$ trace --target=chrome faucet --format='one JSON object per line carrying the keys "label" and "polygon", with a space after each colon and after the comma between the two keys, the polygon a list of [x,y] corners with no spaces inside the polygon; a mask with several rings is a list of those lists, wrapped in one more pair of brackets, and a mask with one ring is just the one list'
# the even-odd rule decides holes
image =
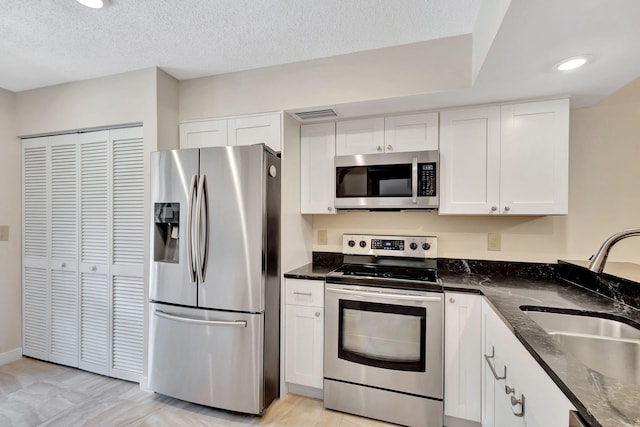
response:
{"label": "chrome faucet", "polygon": [[628,229],[615,234],[608,238],[602,245],[596,254],[590,257],[590,261],[589,270],[598,273],[602,273],[610,250],[617,242],[628,237],[635,236],[640,236],[640,228],[634,228],[632,229]]}

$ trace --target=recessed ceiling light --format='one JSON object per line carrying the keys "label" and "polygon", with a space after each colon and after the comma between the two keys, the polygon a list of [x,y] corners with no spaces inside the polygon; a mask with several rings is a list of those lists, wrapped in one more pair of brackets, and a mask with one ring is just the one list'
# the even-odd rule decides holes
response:
{"label": "recessed ceiling light", "polygon": [[80,3],[88,7],[97,9],[105,7],[107,4],[108,0],[76,0]]}
{"label": "recessed ceiling light", "polygon": [[583,55],[567,58],[561,61],[554,66],[555,70],[563,71],[567,71],[576,69],[584,65],[591,60],[592,57],[589,55]]}

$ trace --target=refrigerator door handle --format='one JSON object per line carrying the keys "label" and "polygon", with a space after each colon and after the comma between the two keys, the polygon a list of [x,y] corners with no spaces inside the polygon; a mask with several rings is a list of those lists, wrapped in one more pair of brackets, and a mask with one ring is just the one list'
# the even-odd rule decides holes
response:
{"label": "refrigerator door handle", "polygon": [[192,318],[173,315],[159,310],[155,310],[154,314],[159,317],[165,318],[165,319],[183,322],[187,323],[203,325],[208,326],[217,326],[238,327],[243,328],[247,327],[247,321],[243,320],[233,321],[220,321],[212,320],[196,319]]}
{"label": "refrigerator door handle", "polygon": [[[196,240],[197,268],[198,278],[201,284],[204,283],[206,276],[206,267],[208,258],[209,240],[209,218],[208,195],[208,187],[206,174],[202,174],[198,185],[196,214]],[[202,246],[203,230],[201,229],[202,225],[202,204],[204,203],[205,218],[204,231],[204,252],[203,254]]]}
{"label": "refrigerator door handle", "polygon": [[194,173],[192,176],[189,188],[189,193],[187,205],[187,225],[186,229],[187,237],[187,255],[189,267],[189,274],[191,282],[195,283],[197,279],[196,264],[193,251],[193,206],[195,201],[197,182],[197,177]]}

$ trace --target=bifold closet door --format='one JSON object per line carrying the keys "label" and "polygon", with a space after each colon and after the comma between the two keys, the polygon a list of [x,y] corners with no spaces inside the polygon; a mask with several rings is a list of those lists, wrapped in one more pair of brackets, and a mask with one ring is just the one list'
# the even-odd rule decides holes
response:
{"label": "bifold closet door", "polygon": [[145,236],[144,216],[145,210],[145,157],[142,127],[111,130],[112,153],[112,241],[111,286],[112,308],[112,341],[110,375],[127,380],[139,381],[144,371],[145,350],[145,315],[144,258]]}
{"label": "bifold closet door", "polygon": [[110,179],[109,130],[79,134],[80,178],[80,199],[79,203],[80,227],[80,357],[79,368],[109,376],[110,332],[111,303],[108,272],[109,260],[109,225],[111,221],[109,185]]}
{"label": "bifold closet door", "polygon": [[48,190],[48,137],[40,137],[23,141],[22,170],[22,213],[23,269],[22,273],[23,289],[23,355],[48,361],[49,349],[49,279]]}

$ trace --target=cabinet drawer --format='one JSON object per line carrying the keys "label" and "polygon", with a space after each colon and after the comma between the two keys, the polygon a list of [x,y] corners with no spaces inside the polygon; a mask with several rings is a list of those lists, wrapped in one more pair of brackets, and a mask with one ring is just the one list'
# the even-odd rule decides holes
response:
{"label": "cabinet drawer", "polygon": [[286,304],[303,305],[305,306],[324,307],[324,281],[316,280],[286,279]]}

